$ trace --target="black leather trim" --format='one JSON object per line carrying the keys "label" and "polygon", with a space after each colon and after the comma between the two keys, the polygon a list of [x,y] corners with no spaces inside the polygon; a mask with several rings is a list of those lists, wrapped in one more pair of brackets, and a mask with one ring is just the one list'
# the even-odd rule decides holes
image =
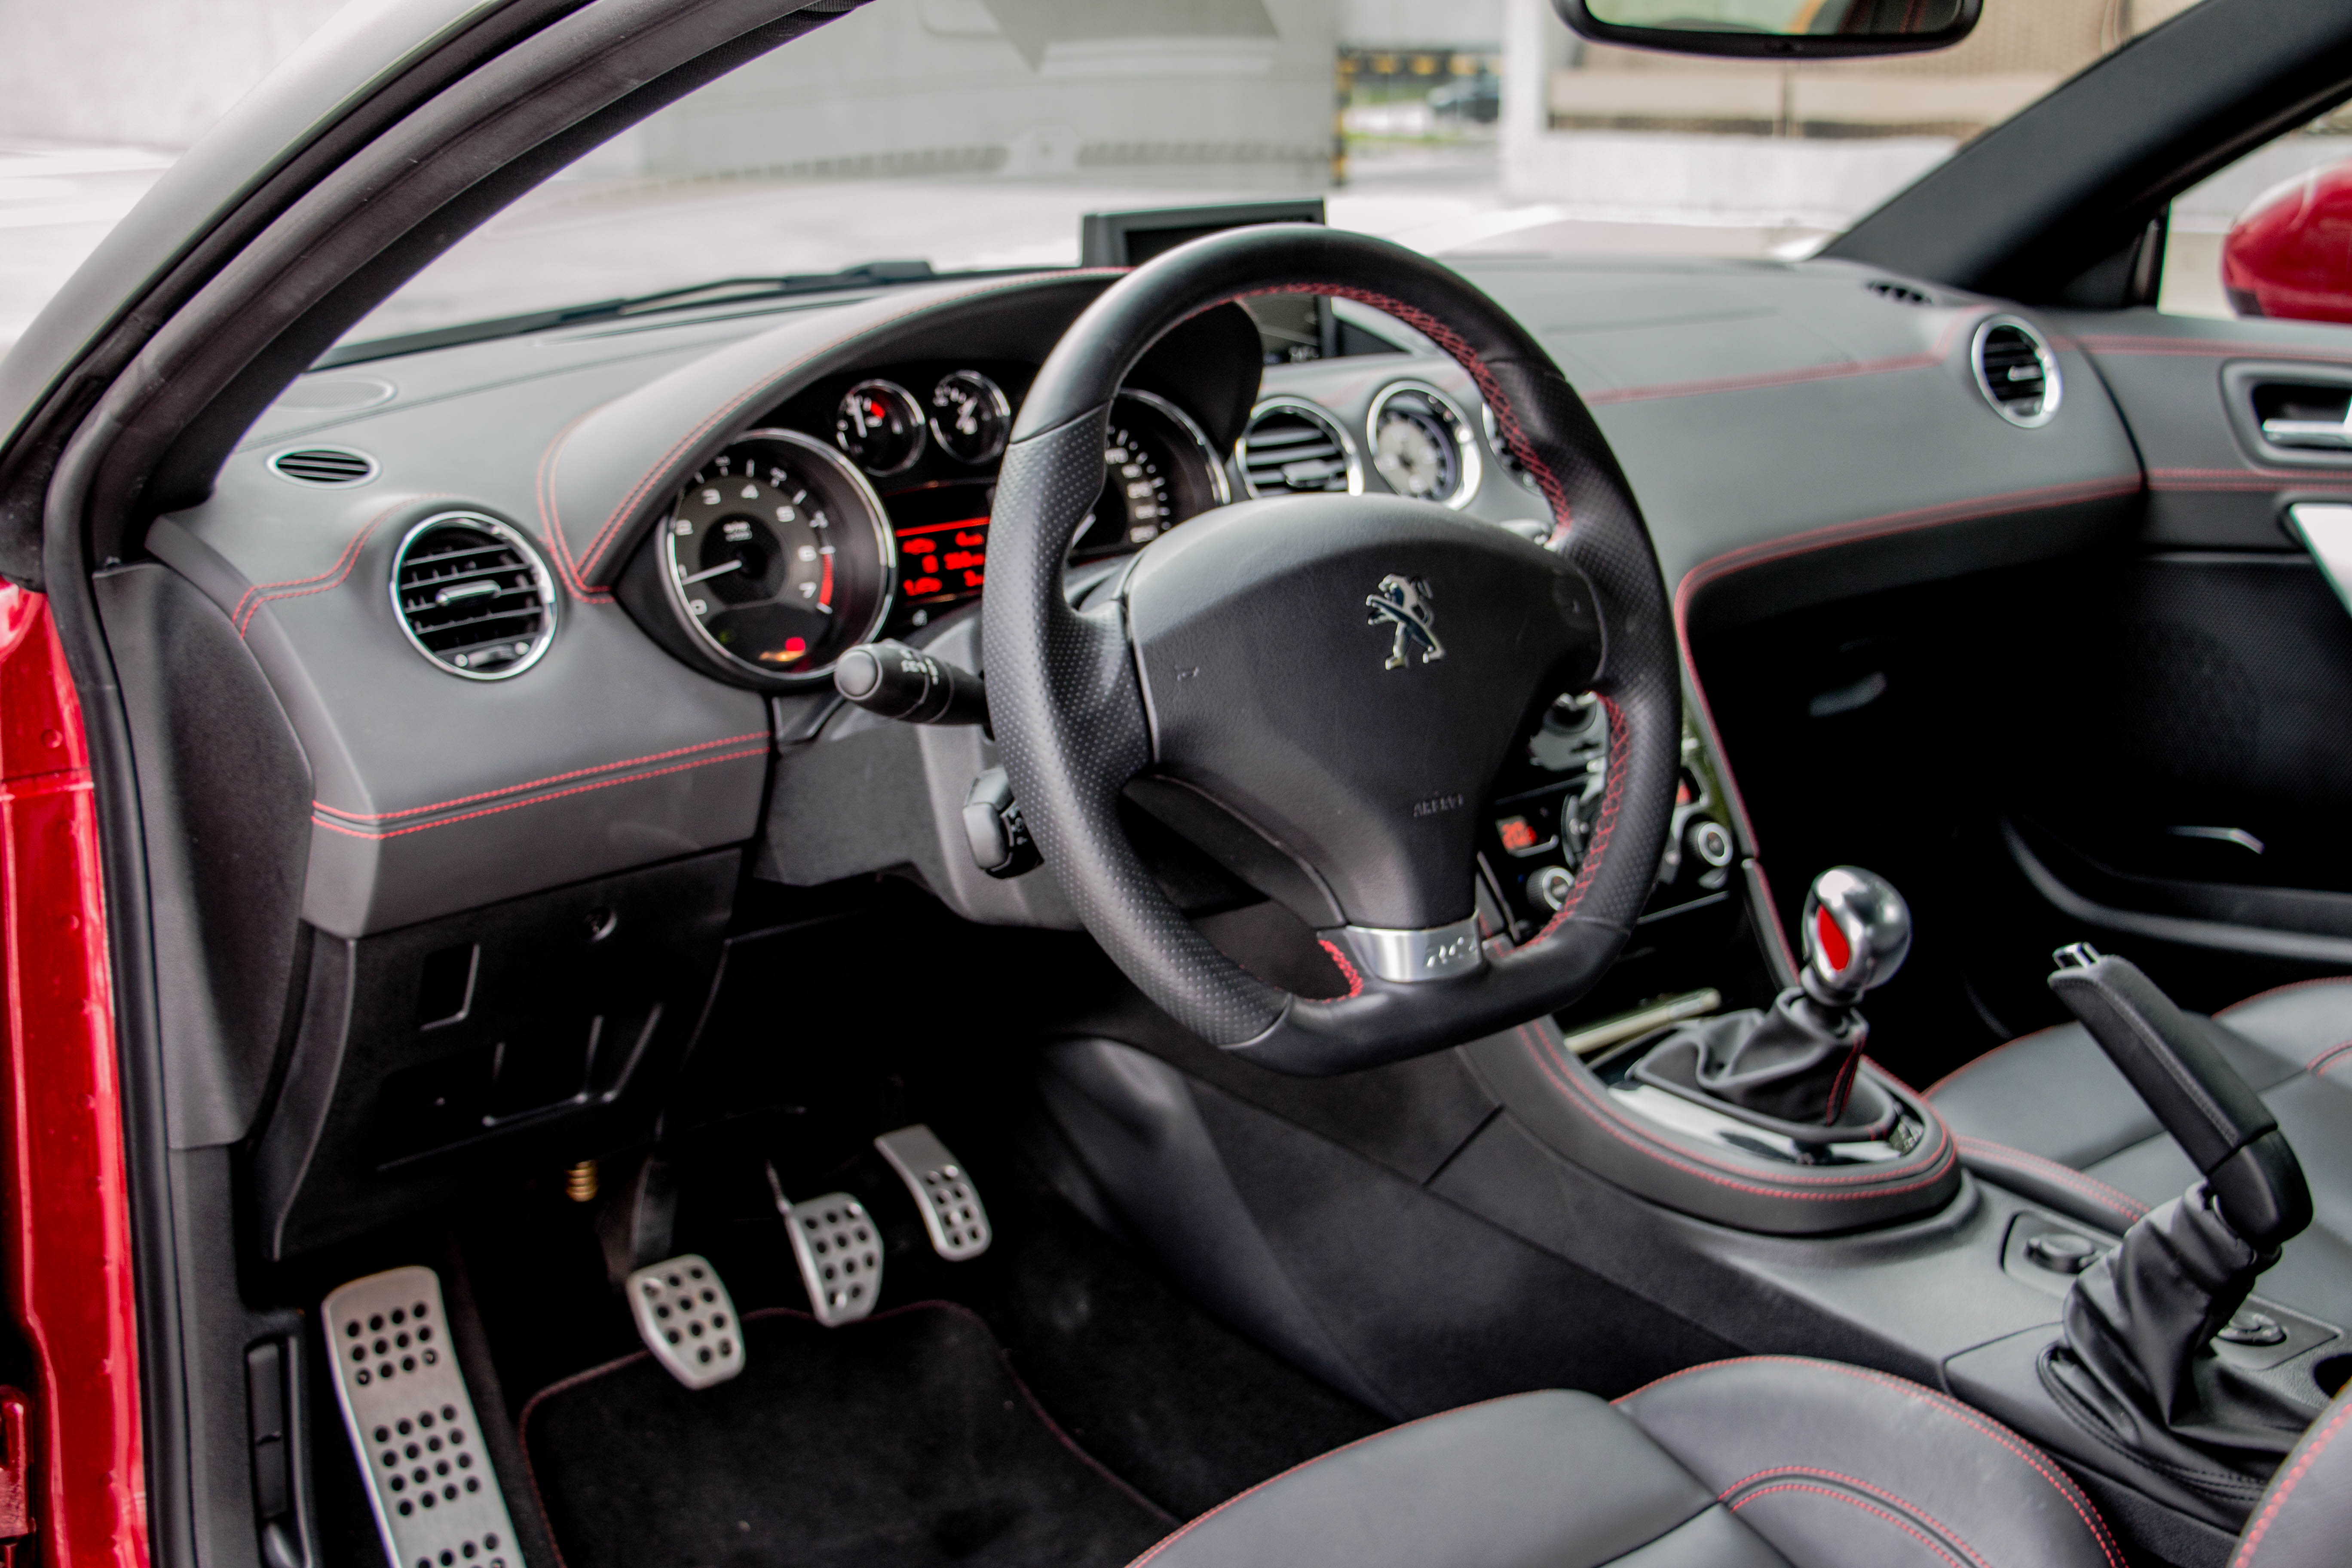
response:
{"label": "black leather trim", "polygon": [[1940,1209],[1958,1193],[1962,1177],[1951,1131],[1923,1100],[1865,1062],[1874,1085],[1927,1126],[1927,1134],[1909,1154],[1881,1165],[1806,1168],[1753,1156],[1685,1135],[1614,1106],[1601,1081],[1565,1047],[1558,1027],[1547,1017],[1476,1042],[1464,1053],[1490,1090],[1534,1137],[1559,1155],[1650,1201],[1696,1216],[1754,1232],[1784,1235],[1822,1234],[1887,1225]]}
{"label": "black leather trim", "polygon": [[1594,1568],[1604,1563],[1756,1568],[1782,1561],[1717,1509],[1708,1492],[1629,1422],[1591,1394],[1552,1390],[1509,1396],[1411,1422],[1298,1466],[1198,1518],[1136,1560],[1131,1568],[1231,1568],[1246,1563],[1286,1568]]}
{"label": "black leather trim", "polygon": [[2323,1413],[2280,1467],[2250,1519],[2230,1568],[2325,1568],[2345,1561],[2347,1534],[2352,1531],[2352,1389],[2347,1389]]}
{"label": "black leather trim", "polygon": [[[1925,1559],[1964,1568],[2123,1568],[2123,1555],[2095,1508],[2048,1455],[1987,1415],[1923,1385],[1864,1368],[1798,1357],[1759,1356],[1713,1363],[1672,1375],[1619,1400],[1618,1406],[1759,1534],[1797,1563],[1828,1568],[1881,1563],[1895,1542],[1926,1546]],[[1842,1505],[1832,1510],[1811,1506],[1825,1497]]]}

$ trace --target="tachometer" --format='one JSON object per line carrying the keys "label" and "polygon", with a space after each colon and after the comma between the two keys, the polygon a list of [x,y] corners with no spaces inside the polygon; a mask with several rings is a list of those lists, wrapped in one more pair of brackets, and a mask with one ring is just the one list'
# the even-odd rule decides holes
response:
{"label": "tachometer", "polygon": [[948,455],[964,463],[977,465],[992,461],[1004,450],[1011,423],[1010,405],[1005,394],[992,379],[975,371],[960,369],[941,378],[931,394],[930,433]]}
{"label": "tachometer", "polygon": [[663,567],[676,610],[706,646],[733,666],[782,682],[825,675],[843,650],[875,635],[887,611],[895,570],[895,550],[878,498],[854,468],[821,443],[796,432],[771,429],[748,432],[693,475],[665,529]]}
{"label": "tachometer", "polygon": [[835,434],[839,448],[869,473],[884,476],[902,471],[912,465],[922,450],[926,436],[926,416],[910,392],[895,383],[885,379],[871,379],[856,384],[844,396],[836,411]]}

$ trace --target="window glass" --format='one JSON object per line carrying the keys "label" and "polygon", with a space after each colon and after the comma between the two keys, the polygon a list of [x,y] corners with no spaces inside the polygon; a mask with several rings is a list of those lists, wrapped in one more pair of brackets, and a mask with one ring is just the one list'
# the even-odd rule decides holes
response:
{"label": "window glass", "polygon": [[816,274],[875,260],[924,260],[939,270],[1075,264],[1084,213],[1283,196],[1323,198],[1329,221],[1438,254],[1804,256],[1963,143],[2108,52],[2184,10],[2189,0],[1990,0],[1976,32],[1950,50],[1879,59],[1796,63],[1692,58],[1584,44],[1539,0],[877,0],[702,89],[596,152],[459,244],[354,331],[362,339],[739,277]]}
{"label": "window glass", "polygon": [[[2335,110],[2252,152],[2176,198],[2170,206],[2158,309],[2176,314],[2227,318],[2238,314],[2224,285],[2222,257],[2229,232],[2248,211],[2320,172],[2352,163],[2352,105]],[[2346,293],[2352,294],[2352,248],[2344,249]]]}

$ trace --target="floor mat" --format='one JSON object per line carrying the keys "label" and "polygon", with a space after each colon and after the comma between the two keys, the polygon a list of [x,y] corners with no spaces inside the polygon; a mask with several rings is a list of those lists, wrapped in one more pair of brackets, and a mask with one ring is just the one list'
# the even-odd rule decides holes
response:
{"label": "floor mat", "polygon": [[747,1370],[732,1382],[689,1394],[643,1352],[563,1381],[535,1395],[521,1415],[521,1435],[536,1488],[568,1568],[929,1568],[933,1564],[1119,1566],[1173,1528],[1174,1521],[1077,1449],[1036,1405],[979,1317],[952,1304],[925,1302],[830,1331],[800,1313],[775,1309],[745,1316]]}

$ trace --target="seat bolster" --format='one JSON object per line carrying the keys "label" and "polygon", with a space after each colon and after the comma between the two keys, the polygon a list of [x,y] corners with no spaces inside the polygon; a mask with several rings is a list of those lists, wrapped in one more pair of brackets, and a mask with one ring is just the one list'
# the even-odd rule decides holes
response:
{"label": "seat bolster", "polygon": [[1767,1355],[1713,1363],[1662,1379],[1618,1402],[1619,1406],[1754,1531],[1803,1568],[1864,1568],[1915,1560],[1960,1568],[2123,1568],[2123,1557],[2095,1508],[2050,1457],[1988,1415],[1931,1389],[1893,1375],[1840,1363]]}
{"label": "seat bolster", "polygon": [[1591,1394],[1547,1390],[1494,1400],[1406,1424],[1309,1461],[1205,1513],[1138,1559],[1131,1568],[1586,1568],[1622,1562],[1629,1568],[1786,1568],[1781,1560],[1717,1505],[1713,1497],[1633,1423]]}
{"label": "seat bolster", "polygon": [[2230,1568],[2334,1568],[2346,1561],[2347,1538],[2352,1535],[2352,1387],[2346,1388],[2326,1409],[2279,1468],[2243,1531]]}
{"label": "seat bolster", "polygon": [[[2336,1055],[2338,1047],[2352,1044],[2352,977],[2338,977],[2294,984],[2264,992],[2221,1010],[2213,1016],[2230,1030],[2262,1047],[2283,1069],[2326,1072],[2340,1061],[2352,1059],[2352,1052]],[[2258,1089],[2270,1087],[2248,1072]]]}

